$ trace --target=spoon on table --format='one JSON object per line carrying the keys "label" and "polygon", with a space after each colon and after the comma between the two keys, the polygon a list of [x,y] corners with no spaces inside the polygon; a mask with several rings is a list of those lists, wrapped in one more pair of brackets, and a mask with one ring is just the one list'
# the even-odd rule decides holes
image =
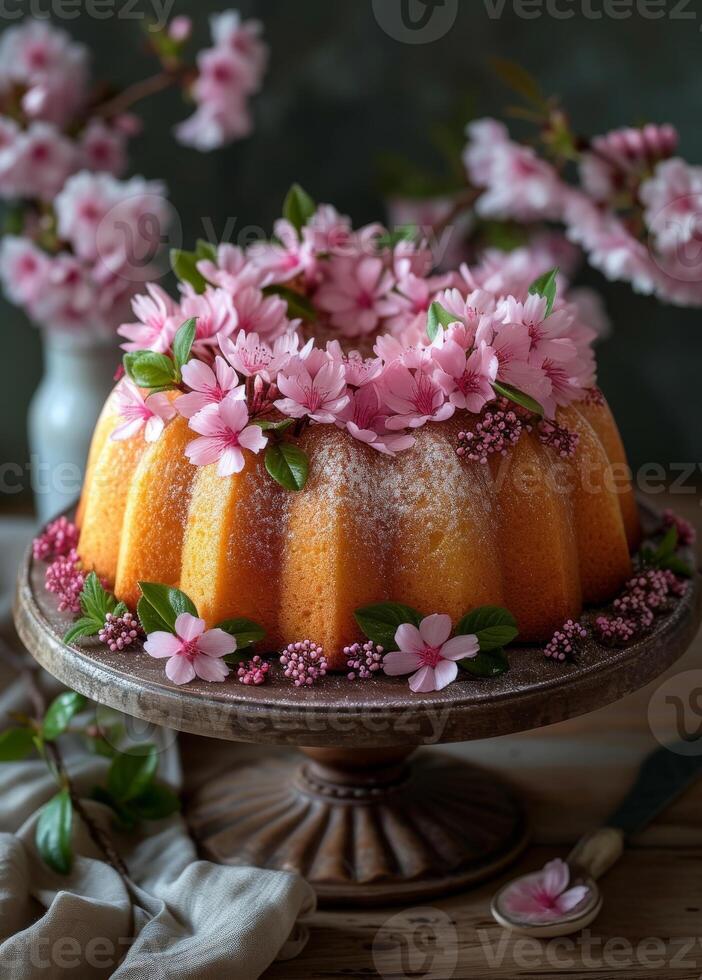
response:
{"label": "spoon on table", "polygon": [[[550,938],[572,934],[585,928],[595,920],[603,907],[603,897],[597,882],[621,857],[627,839],[641,831],[688,787],[702,770],[702,738],[696,755],[681,755],[680,751],[690,752],[692,743],[686,742],[656,750],[644,760],[634,786],[622,804],[602,828],[586,836],[577,844],[564,863],[559,861],[551,862],[544,871],[520,877],[505,885],[494,897],[491,908],[493,917],[500,925],[513,932],[536,938]],[[535,902],[552,906],[542,914],[529,907]],[[564,893],[558,897],[559,888]]]}

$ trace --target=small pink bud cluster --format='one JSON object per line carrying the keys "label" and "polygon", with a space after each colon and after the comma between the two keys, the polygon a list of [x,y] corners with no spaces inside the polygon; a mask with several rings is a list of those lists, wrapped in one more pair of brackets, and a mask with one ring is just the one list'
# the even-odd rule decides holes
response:
{"label": "small pink bud cluster", "polygon": [[138,619],[129,611],[120,616],[115,616],[111,613],[106,614],[104,627],[99,631],[98,638],[103,643],[113,652],[120,652],[131,646],[138,640],[144,638],[145,634]]}
{"label": "small pink bud cluster", "polygon": [[584,640],[588,635],[587,630],[578,622],[570,619],[563,624],[560,630],[557,630],[545,648],[545,657],[561,662],[572,659],[580,641]]}
{"label": "small pink bud cluster", "polygon": [[357,677],[364,680],[369,678],[382,668],[384,649],[381,645],[375,645],[369,640],[362,645],[358,643],[345,647],[343,651],[347,658],[347,665],[350,671],[347,676],[349,680],[353,680]]}
{"label": "small pink bud cluster", "polygon": [[683,596],[687,588],[686,583],[677,578],[670,570],[649,569],[639,573],[626,584],[623,594],[613,602],[614,616],[602,615],[596,620],[595,629],[599,639],[603,642],[613,645],[622,645],[651,628],[656,615],[666,611],[671,597]]}
{"label": "small pink bud cluster", "polygon": [[474,432],[460,432],[458,436],[459,445],[456,451],[459,457],[485,464],[491,454],[506,455],[510,447],[517,443],[524,429],[523,423],[514,411],[492,410],[487,412],[477,424]]}
{"label": "small pink bud cluster", "polygon": [[71,549],[68,554],[60,556],[53,561],[47,568],[45,578],[45,588],[59,598],[59,611],[69,611],[73,613],[81,612],[80,597],[85,581],[85,576],[81,568],[79,557],[75,549]]}
{"label": "small pink bud cluster", "polygon": [[282,652],[280,658],[281,665],[285,668],[284,675],[292,680],[296,687],[311,686],[315,683],[317,679],[326,675],[328,666],[328,662],[323,652],[323,648],[310,640],[306,639],[288,645]]}
{"label": "small pink bud cluster", "polygon": [[592,141],[592,147],[595,152],[620,170],[629,171],[632,166],[640,164],[651,165],[674,155],[678,145],[678,134],[674,127],[668,124],[662,125],[649,124],[640,129],[626,128],[615,130],[605,135],[597,137]]}
{"label": "small pink bud cluster", "polygon": [[238,667],[237,676],[240,684],[258,686],[264,683],[270,670],[270,666],[269,662],[262,659],[259,655],[255,655],[251,660],[243,663]]}
{"label": "small pink bud cluster", "polygon": [[683,547],[688,547],[695,543],[696,539],[696,531],[692,524],[680,516],[670,509],[666,509],[663,513],[663,526],[665,530],[675,527],[678,533],[678,543]]}
{"label": "small pink bud cluster", "polygon": [[260,375],[256,375],[250,388],[248,398],[249,412],[252,417],[269,413],[274,409],[274,403],[280,396],[277,386],[273,383],[266,382]]}
{"label": "small pink bud cluster", "polygon": [[579,442],[579,434],[544,418],[538,426],[538,437],[541,443],[549,447],[561,458],[570,458],[575,455]]}
{"label": "small pink bud cluster", "polygon": [[64,556],[77,547],[79,534],[77,527],[63,515],[49,524],[39,536],[33,540],[33,556],[36,560],[49,561]]}

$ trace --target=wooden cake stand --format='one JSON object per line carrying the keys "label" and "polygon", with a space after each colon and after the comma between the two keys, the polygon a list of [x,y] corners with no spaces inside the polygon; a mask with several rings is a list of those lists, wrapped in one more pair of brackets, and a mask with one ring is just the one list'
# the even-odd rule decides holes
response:
{"label": "wooden cake stand", "polygon": [[141,652],[112,653],[94,640],[74,649],[61,641],[70,621],[43,587],[44,567],[33,562],[30,550],[20,568],[15,620],[22,641],[40,664],[62,682],[95,701],[160,726],[218,739],[299,746],[303,760],[287,757],[238,766],[209,784],[189,803],[187,818],[205,856],[217,861],[298,871],[311,882],[323,902],[365,905],[430,898],[476,884],[495,874],[516,858],[526,844],[528,829],[523,808],[511,789],[491,773],[448,757],[410,758],[419,745],[489,738],[548,725],[600,708],[651,682],[683,654],[697,632],[701,613],[700,576],[696,576],[673,612],[658,619],[654,632],[624,649],[608,649],[586,640],[577,664],[556,664],[545,659],[541,649],[526,647],[511,650],[511,671],[495,680],[461,679],[439,693],[412,695],[405,679],[380,676],[364,682],[331,675],[311,689],[296,689],[279,675],[259,688],[240,685],[233,674],[223,685],[195,682],[179,688],[166,679],[162,663]]}

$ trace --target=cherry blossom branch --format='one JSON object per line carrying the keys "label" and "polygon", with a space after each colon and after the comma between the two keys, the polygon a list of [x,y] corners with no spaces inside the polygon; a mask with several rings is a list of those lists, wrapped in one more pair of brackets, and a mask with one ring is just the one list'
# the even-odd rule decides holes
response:
{"label": "cherry blossom branch", "polygon": [[187,66],[179,66],[172,69],[164,70],[130,85],[121,92],[95,107],[93,113],[105,119],[109,119],[127,112],[134,105],[175,85],[184,83],[194,73],[193,69]]}

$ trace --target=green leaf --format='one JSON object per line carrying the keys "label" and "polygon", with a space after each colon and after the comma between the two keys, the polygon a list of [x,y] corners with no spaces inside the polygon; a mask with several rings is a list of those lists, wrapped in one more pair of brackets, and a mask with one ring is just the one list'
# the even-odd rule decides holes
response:
{"label": "green leaf", "polygon": [[172,249],[170,253],[170,259],[172,270],[178,279],[191,285],[196,293],[203,293],[207,287],[207,282],[197,268],[197,263],[206,256],[196,254],[198,252],[190,252],[178,249]]}
{"label": "green leaf", "polygon": [[487,653],[482,652],[473,658],[469,658],[459,661],[459,666],[465,671],[478,678],[493,678],[505,673],[509,670],[509,662],[503,650],[497,649]]}
{"label": "green leaf", "polygon": [[103,624],[108,613],[114,612],[116,605],[116,598],[104,589],[96,573],[92,571],[86,578],[80,596],[80,604],[85,617]]}
{"label": "green leaf", "polygon": [[84,696],[74,691],[66,691],[61,694],[51,703],[44,717],[42,725],[42,736],[47,741],[52,741],[64,732],[74,717],[86,708],[88,702]]}
{"label": "green leaf", "polygon": [[217,628],[221,629],[235,638],[237,643],[237,651],[261,641],[265,636],[266,630],[257,623],[247,618],[237,618],[224,621],[218,624]]}
{"label": "green leaf", "polygon": [[382,645],[386,651],[396,650],[395,634],[399,626],[405,623],[410,623],[418,627],[422,618],[422,614],[411,607],[396,602],[384,602],[359,608],[353,614],[362,632],[375,644]]}
{"label": "green leaf", "polygon": [[465,615],[459,622],[455,630],[455,635],[464,635],[475,634],[479,640],[481,654],[502,648],[515,640],[518,635],[516,620],[510,612],[502,607],[492,606],[484,606],[475,609]]}
{"label": "green leaf", "polygon": [[686,578],[690,578],[694,575],[694,570],[692,566],[682,558],[676,555],[672,555],[662,560],[660,567],[664,569],[672,571],[676,575]]}
{"label": "green leaf", "polygon": [[125,803],[136,798],[147,789],[154,780],[158,767],[158,749],[154,744],[140,746],[139,751],[132,754],[120,753],[115,756],[108,774],[108,790],[119,803]]}
{"label": "green leaf", "polygon": [[542,92],[537,80],[519,64],[508,59],[493,57],[490,61],[493,69],[496,74],[506,86],[516,93],[522,96],[526,101],[539,108],[542,113],[546,112],[549,108],[548,102]]}
{"label": "green leaf", "polygon": [[678,546],[678,541],[679,535],[677,527],[673,525],[667,531],[655,552],[655,556],[657,560],[663,560],[675,554]]}
{"label": "green leaf", "polygon": [[520,406],[536,415],[540,416],[544,416],[544,409],[537,401],[530,396],[510,385],[502,382],[495,381],[493,384],[493,389],[495,393],[504,397],[513,403]]}
{"label": "green leaf", "polygon": [[[144,617],[151,627],[156,621],[160,624],[155,629],[174,632],[176,620],[181,613],[187,612],[194,616],[198,615],[196,607],[187,595],[178,589],[157,583],[139,582],[143,598],[139,602],[138,613],[145,630],[149,633],[156,630],[147,628]],[[144,600],[151,607],[156,615],[151,615],[143,604]]]}
{"label": "green leaf", "polygon": [[151,605],[147,599],[142,596],[137,605],[137,615],[145,632],[149,634],[160,631],[173,632],[173,629],[169,621],[163,618],[155,608]]}
{"label": "green leaf", "polygon": [[196,248],[195,253],[198,261],[204,260],[208,260],[215,263],[217,262],[217,245],[204,239],[198,239],[196,243]]}
{"label": "green leaf", "polygon": [[557,277],[560,269],[556,267],[543,275],[533,282],[529,289],[530,295],[538,295],[547,299],[546,316],[551,314],[555,302],[557,291]]}
{"label": "green leaf", "polygon": [[35,750],[34,734],[30,728],[14,727],[0,733],[0,763],[20,761],[26,758]]}
{"label": "green leaf", "polygon": [[116,819],[116,823],[119,828],[126,831],[133,830],[137,822],[137,817],[131,810],[129,805],[120,803],[108,790],[103,787],[98,786],[93,788],[91,794],[91,798],[105,805],[111,809]]}
{"label": "green leaf", "polygon": [[57,873],[65,875],[70,873],[73,861],[72,846],[72,826],[73,808],[68,789],[63,789],[45,806],[41,812],[36,829],[35,842],[40,855],[49,867]]}
{"label": "green leaf", "polygon": [[275,431],[279,433],[284,432],[293,425],[294,425],[296,420],[292,418],[287,418],[285,419],[276,421],[263,419],[255,419],[251,420],[251,424],[258,425],[263,431]]}
{"label": "green leaf", "polygon": [[176,334],[173,344],[173,355],[178,375],[181,372],[182,368],[188,361],[190,357],[193,344],[195,339],[197,326],[197,318],[193,317],[183,323]]}
{"label": "green leaf", "polygon": [[180,810],[181,804],[178,795],[165,785],[154,783],[131,801],[130,808],[140,819],[155,821],[167,818]]}
{"label": "green leaf", "polygon": [[101,622],[89,617],[83,617],[74,623],[72,627],[67,631],[63,638],[64,644],[70,644],[80,638],[94,636],[98,633],[104,624],[104,620]]}
{"label": "green leaf", "polygon": [[446,327],[457,321],[457,317],[445,309],[439,302],[435,301],[431,305],[428,312],[427,325],[427,334],[432,343],[437,336],[440,326]]}
{"label": "green leaf", "polygon": [[414,242],[419,236],[419,230],[415,224],[407,224],[399,226],[393,230],[381,235],[375,240],[376,246],[380,249],[393,248],[397,245],[403,242]]}
{"label": "green leaf", "polygon": [[315,322],[317,319],[317,312],[315,308],[308,298],[295,290],[283,285],[277,284],[266,286],[263,290],[265,295],[276,295],[283,299],[287,304],[287,313],[290,318],[300,318],[309,322]]}
{"label": "green leaf", "polygon": [[148,389],[168,390],[176,385],[179,381],[178,372],[172,359],[166,355],[152,351],[138,351],[125,354],[123,360],[124,368],[127,375],[138,387]]}
{"label": "green leaf", "polygon": [[286,489],[293,491],[299,491],[303,489],[308,478],[309,462],[307,456],[299,447],[289,442],[282,442],[268,445],[265,456],[265,463],[266,469],[270,476]]}
{"label": "green leaf", "polygon": [[306,191],[298,184],[294,182],[286,196],[283,206],[283,217],[292,224],[299,233],[315,213],[316,205],[314,201]]}

